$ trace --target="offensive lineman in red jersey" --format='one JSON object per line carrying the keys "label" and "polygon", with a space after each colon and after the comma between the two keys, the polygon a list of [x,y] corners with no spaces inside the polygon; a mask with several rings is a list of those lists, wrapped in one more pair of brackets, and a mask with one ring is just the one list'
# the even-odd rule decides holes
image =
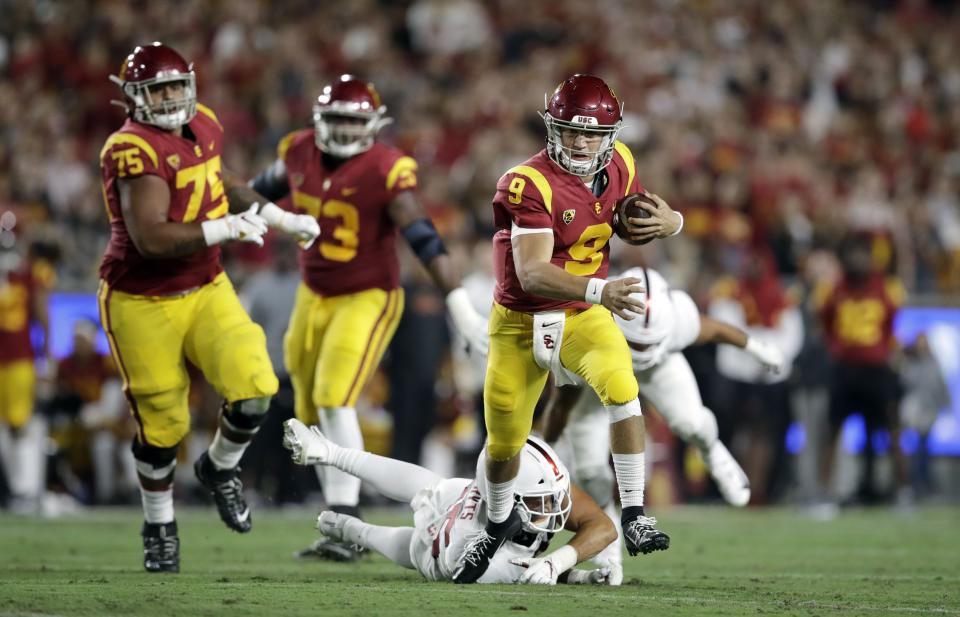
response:
{"label": "offensive lineman in red jersey", "polygon": [[[629,348],[610,312],[629,320],[644,307],[629,294],[643,290],[635,277],[606,282],[614,205],[625,195],[643,190],[637,178],[634,159],[627,146],[615,140],[621,127],[622,105],[604,81],[594,76],[577,74],[561,83],[547,102],[543,116],[547,131],[547,148],[505,174],[500,180],[493,201],[495,227],[494,245],[497,282],[494,307],[489,322],[490,348],[484,390],[485,418],[487,429],[487,526],[468,546],[453,577],[456,583],[472,583],[482,576],[498,548],[522,528],[522,517],[514,506],[519,454],[530,430],[534,408],[551,369],[560,365],[580,376],[594,389],[607,410],[611,427],[611,450],[621,498],[624,539],[630,554],[663,550],[669,547],[669,537],[655,528],[656,520],[643,514],[644,428]],[[633,240],[660,238],[679,233],[683,218],[658,197],[651,195],[657,206],[642,205],[652,216],[647,219],[628,219],[628,233]]]}
{"label": "offensive lineman in red jersey", "polygon": [[242,533],[251,530],[250,514],[237,473],[237,463],[262,422],[278,383],[267,354],[264,332],[247,315],[221,265],[219,243],[235,240],[260,244],[269,224],[310,243],[319,233],[315,220],[258,205],[266,201],[221,167],[223,129],[212,110],[197,102],[194,69],[176,51],[160,43],[136,47],[112,80],[120,86],[129,117],[123,126],[108,138],[100,153],[103,188],[112,234],[100,269],[99,312],[139,430],[133,444],[146,520],[142,529],[145,568],[152,572],[179,572],[179,542],[174,514],[172,488],[178,445],[189,430],[187,359],[194,364],[225,399],[215,439],[194,467],[199,480],[213,495],[221,518],[231,529]]}
{"label": "offensive lineman in red jersey", "polygon": [[[485,321],[472,307],[442,241],[415,194],[417,162],[397,149],[376,141],[376,132],[390,121],[373,85],[346,74],[324,88],[314,108],[314,127],[289,133],[278,145],[278,160],[250,183],[258,192],[274,200],[291,194],[294,209],[319,219],[322,232],[314,248],[300,253],[302,280],[285,339],[285,361],[294,387],[296,417],[307,425],[319,425],[324,435],[338,445],[363,450],[363,441],[354,405],[365,383],[375,370],[400,321],[404,301],[394,243],[399,231],[446,295],[446,303],[452,319],[473,349],[485,354],[487,343]],[[356,516],[361,481],[341,471],[318,465],[316,469],[328,506],[335,511]],[[322,539],[300,554],[348,561],[356,556],[353,547]]]}

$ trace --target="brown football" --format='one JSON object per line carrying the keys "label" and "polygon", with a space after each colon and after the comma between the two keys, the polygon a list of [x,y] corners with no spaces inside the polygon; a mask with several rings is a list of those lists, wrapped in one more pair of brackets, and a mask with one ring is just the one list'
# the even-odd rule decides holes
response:
{"label": "brown football", "polygon": [[637,218],[641,219],[650,218],[652,215],[640,206],[639,202],[645,202],[657,208],[657,204],[651,198],[644,194],[640,193],[631,193],[620,199],[615,206],[613,224],[615,232],[619,237],[629,244],[634,245],[641,245],[646,244],[652,240],[639,241],[634,241],[629,238],[624,221],[627,218]]}

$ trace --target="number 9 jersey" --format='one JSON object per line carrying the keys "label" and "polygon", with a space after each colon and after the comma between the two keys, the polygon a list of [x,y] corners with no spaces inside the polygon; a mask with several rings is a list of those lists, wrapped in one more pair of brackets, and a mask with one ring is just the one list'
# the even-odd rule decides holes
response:
{"label": "number 9 jersey", "polygon": [[596,196],[581,178],[562,169],[543,150],[525,162],[509,170],[499,181],[493,202],[495,227],[494,246],[496,277],[495,301],[510,310],[531,313],[561,309],[587,309],[592,305],[581,301],[567,301],[535,296],[524,292],[520,284],[513,260],[511,238],[515,235],[553,231],[554,245],[551,263],[576,276],[606,278],[609,267],[609,240],[613,233],[612,222],[614,206],[619,199],[630,193],[643,190],[636,176],[634,158],[628,147],[618,140],[612,162],[600,173],[606,173],[608,181],[600,196]]}
{"label": "number 9 jersey", "polygon": [[227,215],[229,206],[221,176],[221,160],[223,129],[213,111],[198,103],[196,116],[183,129],[192,132],[194,139],[181,137],[153,126],[128,119],[122,127],[108,138],[100,153],[103,193],[111,228],[111,238],[100,268],[100,276],[112,289],[132,294],[152,296],[172,295],[210,283],[222,271],[219,246],[211,246],[182,257],[147,260],[137,250],[124,223],[119,196],[118,180],[129,180],[148,175],[158,176],[168,184],[170,195],[168,221],[186,223],[215,219]]}

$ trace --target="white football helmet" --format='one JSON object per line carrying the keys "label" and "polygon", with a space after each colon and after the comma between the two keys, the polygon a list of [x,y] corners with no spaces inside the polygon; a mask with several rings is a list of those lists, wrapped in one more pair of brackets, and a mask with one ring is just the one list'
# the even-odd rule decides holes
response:
{"label": "white football helmet", "polygon": [[[572,507],[572,500],[570,492],[570,474],[553,449],[542,440],[530,435],[520,453],[521,460],[515,488],[517,505],[524,520],[523,531],[534,533],[542,532],[553,534],[563,529]],[[487,501],[486,478],[486,448],[478,458],[476,477],[476,481],[482,500]]]}
{"label": "white football helmet", "polygon": [[646,304],[646,313],[629,321],[614,315],[616,322],[623,332],[631,349],[635,370],[645,370],[658,364],[667,352],[667,345],[675,317],[671,302],[668,283],[657,271],[647,268],[633,268],[621,274],[622,278],[632,277],[640,279],[645,287],[644,291],[634,295]]}

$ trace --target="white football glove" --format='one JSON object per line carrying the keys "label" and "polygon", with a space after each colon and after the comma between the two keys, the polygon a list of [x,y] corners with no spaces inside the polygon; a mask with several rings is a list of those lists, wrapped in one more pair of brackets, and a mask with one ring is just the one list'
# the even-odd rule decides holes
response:
{"label": "white football glove", "polygon": [[271,228],[278,229],[295,237],[302,249],[309,249],[320,234],[320,229],[317,219],[307,214],[297,214],[286,211],[269,201],[260,208],[260,215]]}
{"label": "white football glove", "polygon": [[567,584],[587,584],[617,586],[622,585],[622,567],[618,564],[611,564],[611,565],[591,570],[570,570],[567,576]]}
{"label": "white football glove", "polygon": [[516,558],[511,560],[512,564],[527,568],[517,582],[521,584],[531,584],[556,585],[560,574],[574,567],[578,560],[577,550],[567,545],[544,557],[536,558]]}
{"label": "white football glove", "polygon": [[473,307],[470,301],[468,293],[463,287],[457,287],[446,296],[446,304],[455,325],[470,347],[471,352],[477,352],[486,357],[489,347],[489,340],[487,322]]}
{"label": "white football glove", "polygon": [[262,247],[264,243],[262,236],[268,231],[267,223],[258,213],[258,204],[254,203],[247,211],[239,214],[229,214],[221,218],[205,221],[201,225],[205,242],[209,246],[220,244],[227,241],[234,240],[254,243]]}
{"label": "white football glove", "polygon": [[753,337],[749,337],[745,346],[744,350],[754,357],[768,371],[775,374],[783,372],[785,368],[786,361],[782,352],[775,346],[769,343]]}

